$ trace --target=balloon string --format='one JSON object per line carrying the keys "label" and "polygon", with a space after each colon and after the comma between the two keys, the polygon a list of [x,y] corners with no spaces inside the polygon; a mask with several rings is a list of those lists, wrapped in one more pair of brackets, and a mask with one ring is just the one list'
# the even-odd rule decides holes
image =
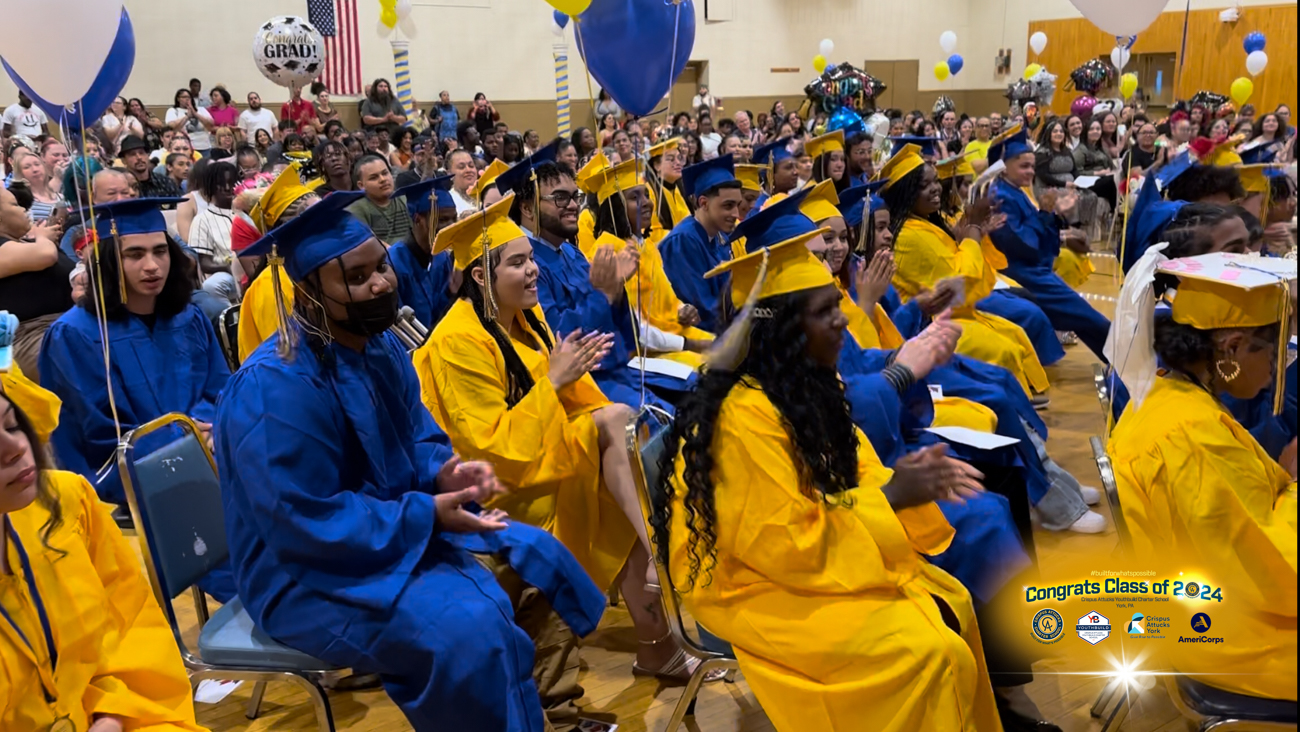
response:
{"label": "balloon string", "polygon": [[[81,160],[85,174],[87,209],[89,216],[89,224],[83,220],[83,230],[88,231],[93,249],[94,267],[86,270],[98,302],[97,323],[101,338],[102,352],[110,411],[112,416],[117,440],[122,441],[122,431],[113,388],[111,366],[111,353],[105,301],[100,238],[98,232],[94,205],[93,182],[86,138],[86,125],[82,105],[78,104],[78,114],[81,132],[80,136]],[[71,133],[67,125],[65,117],[62,125],[65,136],[71,138]],[[124,272],[119,265],[119,277],[124,278]],[[74,173],[74,191],[82,190],[76,187],[76,177]]]}

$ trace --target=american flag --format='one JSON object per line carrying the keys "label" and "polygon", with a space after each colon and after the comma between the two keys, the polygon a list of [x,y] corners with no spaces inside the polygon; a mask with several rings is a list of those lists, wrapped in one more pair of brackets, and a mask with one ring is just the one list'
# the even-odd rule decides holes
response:
{"label": "american flag", "polygon": [[319,78],[333,94],[344,96],[360,96],[363,88],[357,15],[357,0],[307,0],[308,19],[324,36],[327,56],[324,70]]}

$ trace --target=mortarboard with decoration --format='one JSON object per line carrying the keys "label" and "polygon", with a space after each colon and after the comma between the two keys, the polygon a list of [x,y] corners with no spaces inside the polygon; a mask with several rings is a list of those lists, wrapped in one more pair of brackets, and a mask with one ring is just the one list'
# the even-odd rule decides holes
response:
{"label": "mortarboard with decoration", "polygon": [[684,193],[693,199],[705,194],[719,186],[736,182],[734,159],[733,155],[728,154],[683,168],[681,181]]}
{"label": "mortarboard with decoration", "polygon": [[811,157],[816,158],[832,152],[845,150],[845,132],[842,128],[832,132],[807,140],[804,145],[806,153]]}
{"label": "mortarboard with decoration", "polygon": [[1237,150],[1243,164],[1258,164],[1271,163],[1275,161],[1278,153],[1278,144],[1261,139],[1244,145]]}
{"label": "mortarboard with decoration", "polygon": [[969,159],[975,152],[970,150],[940,161],[935,164],[939,180],[945,180],[957,177],[965,177],[974,178],[976,173]]}
{"label": "mortarboard with decoration", "polygon": [[250,211],[249,217],[260,233],[265,234],[275,226],[288,208],[304,196],[316,194],[314,188],[304,184],[300,171],[302,163],[294,162],[281,172],[270,185],[266,187],[259,200]]}

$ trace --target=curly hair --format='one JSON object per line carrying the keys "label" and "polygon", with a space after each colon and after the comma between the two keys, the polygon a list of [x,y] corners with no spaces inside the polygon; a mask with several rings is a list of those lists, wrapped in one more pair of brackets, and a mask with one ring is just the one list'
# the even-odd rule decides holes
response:
{"label": "curly hair", "polygon": [[[1202,330],[1189,325],[1177,323],[1168,314],[1156,316],[1154,335],[1154,350],[1167,368],[1180,374],[1207,391],[1212,391],[1210,385],[1202,383],[1195,373],[1198,366],[1214,363],[1219,356],[1215,338],[1216,330]],[[1275,323],[1250,330],[1252,335],[1262,341],[1272,342],[1277,340],[1280,325]]]}
{"label": "curly hair", "polygon": [[1194,202],[1201,201],[1215,195],[1226,194],[1230,200],[1238,200],[1245,197],[1238,170],[1232,167],[1222,166],[1196,166],[1181,174],[1169,184],[1167,192],[1169,199]]}
{"label": "curly hair", "polygon": [[[530,372],[518,354],[509,336],[497,321],[488,313],[482,290],[472,276],[473,269],[484,264],[482,256],[464,269],[462,282],[458,296],[469,300],[483,327],[492,336],[503,356],[507,373],[507,391],[505,396],[508,408],[512,408],[524,398],[534,386],[535,382]],[[552,352],[554,345],[547,334],[546,328],[531,309],[523,309],[523,315],[528,325],[537,335],[546,351]],[[489,252],[488,266],[494,269],[500,264],[501,248]]]}
{"label": "curly hair", "polygon": [[755,319],[747,355],[734,371],[705,370],[694,390],[681,401],[659,465],[660,478],[651,522],[657,554],[666,565],[669,559],[669,534],[672,523],[674,489],[671,484],[679,454],[684,466],[684,505],[689,536],[687,551],[690,567],[686,589],[692,588],[703,574],[705,587],[717,560],[717,511],[713,473],[716,465],[713,443],[723,402],[733,389],[760,388],[776,407],[793,447],[801,491],[810,499],[836,506],[848,505],[848,499],[839,495],[858,486],[857,463],[858,439],[843,386],[834,369],[817,364],[805,352],[807,342],[802,320],[810,298],[807,291],[763,299],[758,306],[772,312],[772,318]]}

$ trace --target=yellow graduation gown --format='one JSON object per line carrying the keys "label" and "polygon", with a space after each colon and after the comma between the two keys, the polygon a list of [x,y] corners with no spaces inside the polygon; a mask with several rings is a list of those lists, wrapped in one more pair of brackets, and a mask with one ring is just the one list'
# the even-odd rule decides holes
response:
{"label": "yellow graduation gown", "polygon": [[940,280],[960,276],[964,284],[964,300],[953,307],[953,318],[963,326],[963,333],[956,350],[961,354],[1005,368],[1013,374],[1028,393],[1047,391],[1049,382],[1030,339],[1019,326],[1003,318],[977,310],[975,304],[992,292],[998,275],[986,258],[985,247],[973,240],[964,240],[959,244],[942,229],[927,221],[909,216],[899,233],[894,248],[897,269],[893,282],[905,302],[924,289],[933,289]]}
{"label": "yellow graduation gown", "polygon": [[[667,191],[665,202],[669,209],[674,227],[686,218],[690,217],[692,214],[679,187]],[[647,187],[652,207],[652,211],[657,210],[656,201],[657,203],[658,190],[647,182]],[[657,216],[653,216],[652,228],[662,228]]]}
{"label": "yellow graduation gown", "polygon": [[57,428],[62,401],[58,396],[34,383],[23,374],[17,362],[13,361],[9,371],[0,373],[0,390],[28,417],[41,443],[48,443],[50,435]]}
{"label": "yellow graduation gown", "polygon": [[[701,576],[683,598],[693,617],[732,644],[747,680],[777,731],[826,730],[840,732],[988,731],[1001,730],[969,594],[956,579],[925,561],[918,552],[936,554],[949,545],[954,531],[934,504],[895,513],[880,490],[892,477],[859,430],[859,486],[832,506],[804,495],[794,460],[795,451],[776,408],[757,385],[742,382],[725,398],[716,422],[713,440],[717,563],[708,582]],[[678,587],[684,590],[689,566],[682,460],[679,455],[672,487],[675,492],[670,543],[671,572]],[[936,597],[951,607],[962,631],[960,635],[944,624]]]}
{"label": "yellow graduation gown", "polygon": [[[240,310],[240,318],[238,328],[238,347],[241,364],[263,342],[277,331],[278,323],[274,289],[272,281],[271,268],[267,267],[251,282],[245,293]],[[279,270],[279,278],[284,297],[286,312],[292,313],[294,298],[294,286],[282,266]]]}
{"label": "yellow graduation gown", "polygon": [[[837,279],[836,283],[842,295],[841,308],[849,320],[848,332],[863,349],[881,349],[892,350],[900,348],[905,341],[882,306],[877,303],[872,316],[868,316],[853,300],[841,282]],[[959,426],[982,432],[996,433],[997,415],[986,406],[958,397],[945,397],[933,400],[934,414],[932,425],[936,427]]]}
{"label": "yellow graduation gown", "polygon": [[[712,341],[714,335],[695,327],[683,326],[677,319],[683,303],[678,299],[664,270],[662,258],[657,248],[658,241],[667,235],[661,229],[657,240],[653,237],[641,243],[638,273],[625,284],[628,301],[633,310],[649,324],[666,333],[694,340]],[[598,247],[593,220],[591,232],[585,231],[580,223],[578,238],[579,248],[590,262],[593,258]],[[671,353],[655,353],[655,357],[668,359],[698,369],[703,361],[702,354],[688,351]],[[621,239],[611,236],[604,238],[619,251],[627,244]]]}
{"label": "yellow graduation gown", "polygon": [[[557,391],[548,378],[549,353],[515,340],[513,346],[535,382],[528,394],[511,408],[506,403],[507,375],[504,357],[490,334],[483,328],[469,300],[458,300],[413,357],[424,404],[451,439],[455,451],[466,460],[490,460],[507,493],[487,505],[507,511],[513,519],[547,530],[567,546],[601,589],[610,587],[636,541],[636,533],[603,485],[597,428],[591,412],[610,404],[589,374]],[[540,306],[532,311],[545,324]],[[555,341],[547,326],[546,335]]]}
{"label": "yellow graduation gown", "polygon": [[[1130,405],[1119,421],[1108,443],[1123,512],[1132,537],[1136,559],[1168,566],[1154,567],[1164,578],[1193,570],[1206,582],[1222,589],[1222,602],[1176,600],[1168,604],[1173,623],[1160,647],[1175,670],[1199,674],[1198,681],[1238,693],[1278,699],[1296,700],[1297,648],[1297,547],[1295,482],[1215,398],[1186,380],[1161,377],[1138,409]],[[1198,635],[1190,630],[1189,617],[1202,610],[1213,618],[1209,636],[1224,636],[1225,643],[1179,643],[1176,637]]]}
{"label": "yellow graduation gown", "polygon": [[1076,290],[1087,283],[1095,268],[1090,257],[1079,254],[1066,248],[1062,248],[1053,266],[1054,271],[1067,285]]}
{"label": "yellow graduation gown", "polygon": [[[996,272],[996,280],[1005,284],[1009,287],[1021,287],[1017,282],[1001,272],[1009,265],[1006,257],[994,244],[988,236],[984,236],[980,242],[981,251],[986,262]],[[948,225],[950,229],[954,229],[961,218],[962,212],[960,211],[954,214],[942,214],[943,218]]]}
{"label": "yellow graduation gown", "polygon": [[42,675],[48,676],[49,658],[41,625],[13,542],[5,542],[11,575],[0,575],[0,602],[35,648],[30,650],[8,623],[0,619],[0,730],[47,730],[59,718],[67,716],[77,730],[86,730],[97,713],[123,716],[126,729],[153,732],[199,732],[191,696],[191,688],[176,643],[151,590],[137,556],[87,482],[75,473],[48,470],[44,475],[63,512],[63,524],[49,535],[48,550],[40,537],[50,512],[37,502],[9,515],[29,558],[39,594],[48,615],[59,660],[52,680],[56,701],[49,703],[42,692]]}

